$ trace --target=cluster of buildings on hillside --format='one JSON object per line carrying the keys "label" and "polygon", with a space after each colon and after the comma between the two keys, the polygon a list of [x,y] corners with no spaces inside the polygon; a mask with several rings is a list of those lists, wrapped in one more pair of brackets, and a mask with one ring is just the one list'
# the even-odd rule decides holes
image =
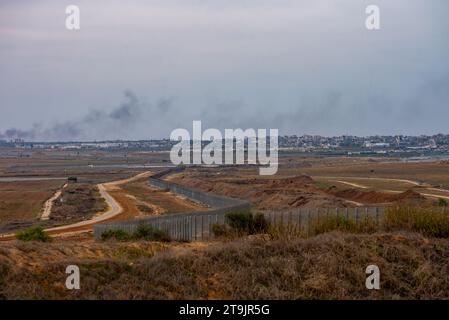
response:
{"label": "cluster of buildings on hillside", "polygon": [[[349,153],[366,152],[373,152],[382,153],[388,150],[426,150],[449,151],[449,135],[439,134],[430,136],[405,136],[401,135],[393,136],[374,136],[362,137],[346,135],[331,137],[326,137],[318,135],[305,135],[301,136],[293,135],[285,135],[279,137],[279,148],[284,150],[315,151],[324,151],[329,150],[344,151]],[[70,150],[95,149],[106,149],[113,150],[122,149],[137,150],[160,151],[167,151],[171,149],[173,145],[177,143],[168,139],[132,141],[64,142],[29,142],[19,139],[15,139],[10,141],[0,140],[0,147],[10,147],[26,149],[47,149]]]}
{"label": "cluster of buildings on hillside", "polygon": [[374,136],[362,137],[345,135],[332,137],[325,137],[318,135],[307,135],[299,136],[293,135],[280,137],[279,142],[279,146],[286,148],[317,149],[336,149],[340,148],[349,149],[371,149],[394,148],[405,149],[409,148],[424,149],[428,149],[437,148],[443,146],[449,146],[449,135],[437,134],[439,135],[427,136],[405,136],[401,135],[393,136]]}

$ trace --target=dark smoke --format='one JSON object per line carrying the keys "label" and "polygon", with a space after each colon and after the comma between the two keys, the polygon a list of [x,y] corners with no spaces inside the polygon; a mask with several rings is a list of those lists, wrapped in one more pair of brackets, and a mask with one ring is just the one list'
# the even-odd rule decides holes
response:
{"label": "dark smoke", "polygon": [[133,92],[129,91],[124,91],[124,101],[118,106],[110,112],[99,110],[92,110],[85,116],[80,119],[57,123],[48,128],[44,128],[41,124],[35,124],[31,130],[23,130],[12,128],[5,130],[2,134],[0,131],[0,139],[7,139],[42,140],[64,141],[71,140],[84,139],[89,138],[89,133],[93,132],[97,133],[101,131],[102,135],[107,136],[111,133],[120,133],[129,129],[139,118],[141,114],[141,104]]}

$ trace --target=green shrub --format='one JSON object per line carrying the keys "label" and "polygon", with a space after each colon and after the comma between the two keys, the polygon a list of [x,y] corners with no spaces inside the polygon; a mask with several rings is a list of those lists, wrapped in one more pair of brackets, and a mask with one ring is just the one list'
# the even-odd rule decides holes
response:
{"label": "green shrub", "polygon": [[448,205],[448,204],[447,200],[443,198],[439,198],[438,201],[438,206],[443,207],[447,207]]}
{"label": "green shrub", "polygon": [[225,221],[231,228],[240,233],[253,234],[262,233],[266,233],[268,229],[269,223],[261,213],[254,215],[249,211],[233,211],[225,214]]}
{"label": "green shrub", "polygon": [[110,229],[109,229],[102,232],[101,237],[102,240],[107,240],[114,239],[120,241],[126,241],[131,239],[130,234],[125,231],[117,229],[118,230]]}
{"label": "green shrub", "polygon": [[72,182],[76,183],[77,181],[77,177],[73,176],[70,176],[66,179],[70,182]]}
{"label": "green shrub", "polygon": [[250,222],[252,218],[252,214],[250,212],[242,211],[235,211],[233,212],[229,212],[225,214],[225,222],[232,228],[238,231],[246,232],[249,230]]}
{"label": "green shrub", "polygon": [[258,213],[254,215],[252,220],[250,224],[250,232],[254,234],[261,233],[266,233],[269,227],[269,224],[267,220],[262,213]]}
{"label": "green shrub", "polygon": [[227,238],[231,237],[235,234],[229,225],[225,224],[213,224],[212,227],[212,231],[216,238]]}
{"label": "green shrub", "polygon": [[24,241],[34,241],[49,242],[53,239],[49,236],[47,232],[45,232],[43,228],[39,226],[35,226],[37,227],[31,227],[27,229],[17,232],[16,235],[17,239]]}
{"label": "green shrub", "polygon": [[123,230],[117,229],[109,229],[104,231],[101,235],[101,239],[104,240],[114,239],[120,241],[140,240],[155,241],[167,242],[171,240],[169,236],[165,231],[158,229],[146,224],[140,224],[135,232],[131,234]]}
{"label": "green shrub", "polygon": [[167,242],[171,241],[171,240],[167,232],[164,231],[143,223],[139,225],[137,229],[133,234],[133,238],[136,239],[140,239],[152,241],[156,241]]}

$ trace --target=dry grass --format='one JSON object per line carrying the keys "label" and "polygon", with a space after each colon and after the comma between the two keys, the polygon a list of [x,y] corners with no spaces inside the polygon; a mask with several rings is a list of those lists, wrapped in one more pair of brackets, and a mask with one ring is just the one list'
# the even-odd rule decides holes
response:
{"label": "dry grass", "polygon": [[441,207],[429,206],[417,206],[402,204],[387,208],[384,216],[377,219],[370,216],[361,217],[357,221],[353,218],[332,215],[330,216],[321,216],[311,220],[308,228],[300,228],[295,225],[271,225],[269,229],[269,234],[272,239],[289,239],[297,237],[308,237],[332,231],[338,231],[348,233],[372,233],[382,231],[403,231],[418,232],[425,236],[440,238],[449,238],[449,213],[447,209]]}
{"label": "dry grass", "polygon": [[[152,214],[163,214],[205,210],[207,209],[187,199],[183,199],[173,194],[173,193],[164,191],[150,187],[148,183],[148,179],[141,179],[126,184],[121,187],[125,192],[133,197],[136,209],[138,211],[143,215]],[[150,211],[152,212],[146,212],[147,208],[152,208],[152,207],[156,208]]]}
{"label": "dry grass", "polygon": [[[122,244],[118,247],[112,243],[110,252],[104,248],[96,254],[90,254],[91,259],[81,259],[76,255],[55,254],[59,258],[47,263],[32,267],[11,265],[6,258],[13,248],[1,248],[0,253],[0,280],[3,284],[0,288],[0,296],[10,299],[24,298],[37,299],[261,299],[428,299],[447,299],[449,295],[449,274],[448,269],[449,239],[428,239],[418,234],[396,233],[361,235],[333,232],[308,239],[294,239],[287,241],[268,241],[256,236],[225,243],[215,243],[206,248],[190,246],[165,250],[148,256],[148,251],[130,243],[129,253],[126,245]],[[76,263],[81,268],[81,290],[69,291],[64,286],[66,265]],[[381,290],[366,290],[365,285],[365,267],[370,264],[377,264],[381,271]],[[28,244],[20,248],[23,256],[49,254],[58,249],[57,245]],[[118,248],[126,252],[124,257],[116,255]],[[59,249],[68,252],[69,245]]]}
{"label": "dry grass", "polygon": [[61,187],[64,182],[59,180],[48,180],[46,181],[31,181],[9,182],[0,182],[0,223],[16,220],[30,219],[34,219],[38,217],[42,208],[44,202],[49,198]]}
{"label": "dry grass", "polygon": [[372,233],[378,231],[380,227],[378,222],[374,218],[368,217],[363,217],[361,220],[357,221],[340,216],[330,216],[324,218],[316,219],[311,223],[310,230],[310,235],[316,235],[332,231],[337,231],[353,233]]}
{"label": "dry grass", "polygon": [[79,184],[69,184],[62,192],[61,196],[54,202],[50,218],[52,221],[63,222],[72,222],[90,219],[96,214],[106,210],[107,206],[104,200],[101,196],[96,186],[89,184]]}
{"label": "dry grass", "polygon": [[[359,160],[352,164],[350,159],[344,159],[341,161],[324,165],[315,165],[311,167],[301,168],[301,171],[313,176],[336,176],[369,177],[391,178],[402,179],[407,179],[425,181],[437,185],[445,186],[449,187],[449,177],[448,164],[436,161],[434,162],[408,163],[399,162],[393,163],[368,162]],[[328,160],[333,161],[332,158]]]}
{"label": "dry grass", "polygon": [[395,206],[388,209],[384,218],[384,227],[388,230],[408,230],[422,233],[427,236],[449,238],[449,212],[443,208],[433,207]]}

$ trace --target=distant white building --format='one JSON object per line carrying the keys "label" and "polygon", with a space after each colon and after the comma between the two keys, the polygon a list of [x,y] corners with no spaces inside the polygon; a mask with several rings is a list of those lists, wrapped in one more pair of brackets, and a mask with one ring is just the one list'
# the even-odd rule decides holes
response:
{"label": "distant white building", "polygon": [[366,148],[381,148],[390,147],[390,143],[373,143],[369,141],[365,141],[365,143],[364,144]]}

